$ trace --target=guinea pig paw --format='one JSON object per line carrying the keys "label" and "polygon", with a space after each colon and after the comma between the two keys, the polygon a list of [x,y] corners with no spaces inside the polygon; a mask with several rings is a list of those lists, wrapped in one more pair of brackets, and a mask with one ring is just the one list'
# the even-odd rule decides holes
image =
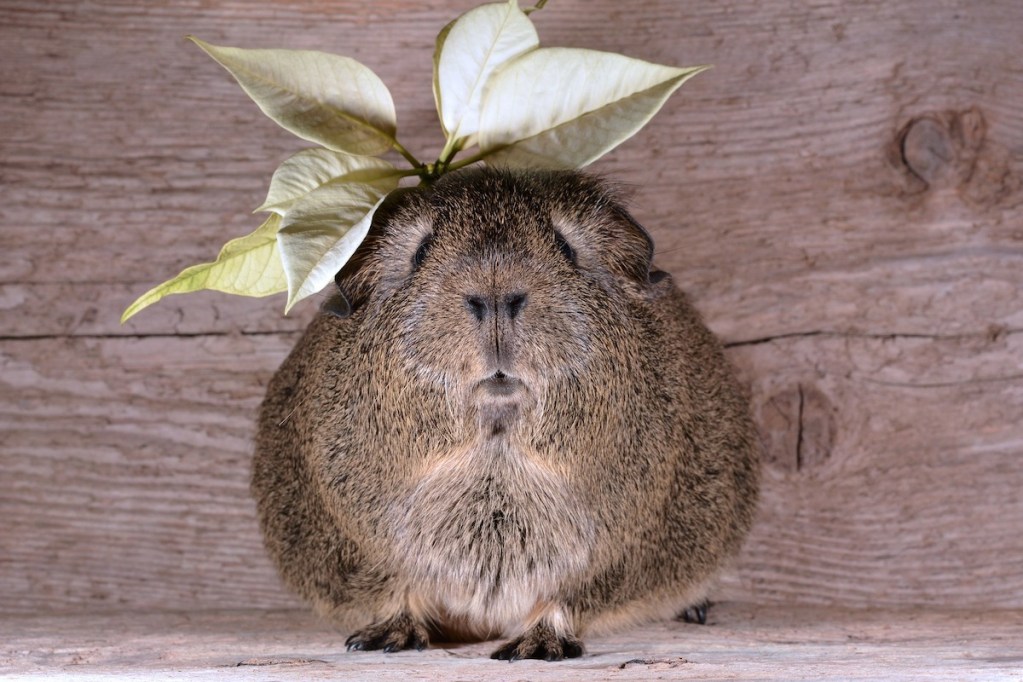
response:
{"label": "guinea pig paw", "polygon": [[707,618],[707,612],[710,605],[710,601],[704,600],[704,601],[686,608],[679,614],[679,618],[687,623],[705,625]]}
{"label": "guinea pig paw", "polygon": [[582,641],[570,635],[559,636],[551,625],[541,622],[519,637],[509,641],[492,653],[491,659],[513,661],[523,659],[537,659],[549,661],[555,661],[582,656],[584,651]]}
{"label": "guinea pig paw", "polygon": [[429,642],[429,636],[426,627],[407,614],[403,613],[383,622],[375,623],[352,634],[346,641],[347,651],[362,651],[381,650],[385,653],[391,653],[411,649],[422,650],[426,648]]}

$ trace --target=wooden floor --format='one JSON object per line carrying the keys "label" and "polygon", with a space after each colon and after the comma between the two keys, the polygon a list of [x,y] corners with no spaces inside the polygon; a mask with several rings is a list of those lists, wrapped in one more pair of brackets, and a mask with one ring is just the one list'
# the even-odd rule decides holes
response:
{"label": "wooden floor", "polygon": [[808,607],[761,607],[726,603],[713,606],[707,626],[666,622],[586,641],[587,653],[583,658],[555,663],[537,661],[499,662],[488,659],[494,643],[432,647],[426,651],[389,654],[344,651],[343,636],[304,611],[234,611],[73,616],[9,617],[0,622],[0,677],[10,674],[25,678],[71,675],[76,679],[245,679],[418,680],[422,679],[557,680],[636,679],[750,680],[1023,680],[1023,611],[851,610]]}

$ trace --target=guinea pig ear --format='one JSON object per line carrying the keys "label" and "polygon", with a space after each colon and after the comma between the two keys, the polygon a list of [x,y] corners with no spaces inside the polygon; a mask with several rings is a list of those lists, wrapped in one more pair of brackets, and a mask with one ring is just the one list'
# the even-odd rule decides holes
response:
{"label": "guinea pig ear", "polygon": [[345,296],[338,290],[330,295],[320,306],[320,310],[325,313],[340,318],[346,318],[351,316],[353,310],[351,305]]}
{"label": "guinea pig ear", "polygon": [[321,307],[323,312],[342,318],[350,317],[355,311],[366,303],[374,290],[378,288],[380,277],[378,250],[387,237],[388,229],[392,222],[401,222],[401,214],[415,210],[424,192],[418,188],[397,188],[386,196],[375,212],[366,237],[352,256],[335,276],[336,292],[325,300]]}
{"label": "guinea pig ear", "polygon": [[645,285],[651,283],[651,269],[654,250],[653,241],[646,229],[635,220],[627,210],[620,208],[616,213],[617,221],[621,228],[622,233],[614,248],[617,253],[614,254],[623,274],[638,283]]}
{"label": "guinea pig ear", "polygon": [[369,234],[353,255],[335,276],[335,284],[337,288],[321,305],[321,311],[339,318],[346,318],[351,316],[357,308],[363,305],[370,295],[372,288],[369,274],[370,270],[368,266],[375,239],[372,226]]}

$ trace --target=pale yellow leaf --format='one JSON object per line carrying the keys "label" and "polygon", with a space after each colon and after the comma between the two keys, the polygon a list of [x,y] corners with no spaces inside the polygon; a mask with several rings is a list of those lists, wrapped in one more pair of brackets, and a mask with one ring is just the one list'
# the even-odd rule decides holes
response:
{"label": "pale yellow leaf", "polygon": [[332,149],[357,154],[376,155],[386,152],[395,144],[396,116],[393,102],[387,87],[370,69],[353,59],[321,52],[277,49],[245,49],[212,45],[196,38],[189,38],[228,71],[264,113],[280,125],[300,137]]}
{"label": "pale yellow leaf", "polygon": [[434,92],[441,123],[451,145],[460,147],[471,146],[479,129],[479,115],[484,87],[494,71],[505,64],[538,47],[539,39],[533,24],[519,8],[515,0],[505,2],[485,4],[468,11],[450,24],[438,35],[434,57]]}
{"label": "pale yellow leaf", "polygon": [[612,53],[570,48],[541,48],[528,53],[505,66],[492,77],[484,96],[479,143],[488,164],[531,167],[580,168],[592,162],[634,134],[646,124],[675,90],[691,77],[708,67],[680,68],[658,65]]}
{"label": "pale yellow leaf", "polygon": [[386,177],[395,176],[400,172],[390,163],[374,157],[353,155],[326,149],[306,149],[286,159],[273,174],[266,200],[256,211],[271,211],[282,215],[297,201],[314,190],[327,185],[344,182],[372,182]]}
{"label": "pale yellow leaf", "polygon": [[318,292],[330,282],[366,236],[375,210],[386,195],[398,186],[398,176],[390,176],[371,182],[349,182],[326,185],[309,193],[287,210],[277,236],[288,284],[289,295],[285,312],[302,299]]}
{"label": "pale yellow leaf", "polygon": [[287,290],[287,283],[279,254],[276,234],[281,224],[280,216],[273,214],[251,234],[230,241],[222,248],[215,262],[196,265],[185,269],[176,277],[153,288],[141,296],[126,309],[121,319],[122,323],[144,308],[171,294],[185,293],[205,289],[256,297],[266,296]]}

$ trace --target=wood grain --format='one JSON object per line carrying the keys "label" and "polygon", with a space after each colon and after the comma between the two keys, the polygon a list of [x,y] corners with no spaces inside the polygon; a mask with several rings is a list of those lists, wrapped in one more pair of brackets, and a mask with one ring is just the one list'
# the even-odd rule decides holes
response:
{"label": "wood grain", "polygon": [[[1023,609],[1023,151],[1023,66],[1018,45],[1023,5],[1015,0],[871,0],[759,3],[581,0],[558,0],[534,16],[544,43],[613,50],[668,64],[714,63],[716,68],[687,84],[645,130],[593,168],[625,184],[636,214],[657,239],[658,261],[692,294],[750,386],[767,452],[764,504],[750,544],[722,583],[722,595],[763,603]],[[222,44],[320,49],[353,55],[377,71],[394,92],[404,144],[427,158],[441,147],[428,80],[435,31],[472,2],[351,2],[96,2],[4,0],[0,6],[0,449],[0,613],[293,607],[262,553],[247,487],[252,419],[266,380],[311,314],[311,305],[284,319],[282,299],[250,300],[209,293],[169,298],[120,327],[117,317],[134,297],[188,265],[212,258],[224,240],[250,231],[271,171],[302,144],[262,116],[221,69],[182,39],[189,32]]]}
{"label": "wood grain", "polygon": [[1023,556],[1023,496],[1020,492],[1019,452],[1023,441],[1023,337],[928,339],[865,338],[845,335],[787,339],[733,348],[732,357],[752,383],[756,414],[766,446],[766,479],[758,523],[737,568],[747,598],[762,602],[798,601],[873,606],[921,604],[968,609],[981,604],[996,608],[1023,608],[1023,575],[1017,559]]}
{"label": "wood grain", "polygon": [[620,635],[586,639],[587,653],[581,658],[552,663],[541,661],[494,662],[487,657],[496,644],[437,645],[418,653],[344,652],[342,636],[300,611],[245,611],[19,618],[0,624],[0,671],[23,675],[72,675],[76,679],[152,680],[157,679],[349,680],[468,679],[507,680],[648,680],[653,679],[786,681],[834,679],[916,681],[1019,680],[1023,655],[1023,617],[1013,612],[986,614],[939,611],[853,611],[830,608],[758,608],[745,604],[719,604],[712,609],[708,626],[672,622],[638,629]]}
{"label": "wood grain", "polygon": [[[764,603],[796,601],[847,605],[1023,608],[1023,577],[1014,558],[1023,556],[1018,450],[1023,434],[1019,392],[1023,361],[1005,368],[1004,357],[1023,358],[1023,336],[1012,335],[991,339],[792,338],[731,348],[730,354],[750,382],[768,448],[767,483],[758,525],[735,570],[725,578],[721,595]],[[2,394],[16,397],[0,411],[4,484],[0,515],[8,526],[0,539],[5,612],[88,609],[228,608],[290,604],[262,552],[247,486],[253,417],[266,380],[294,339],[276,334],[126,339],[76,338],[6,342],[0,361]]]}
{"label": "wood grain", "polygon": [[5,343],[0,360],[2,393],[13,398],[0,407],[0,432],[4,433],[0,464],[4,473],[0,512],[5,528],[0,540],[4,611],[26,613],[87,608],[93,611],[117,609],[149,610],[256,605],[269,608],[296,604],[281,588],[263,551],[247,484],[254,416],[266,380],[292,340],[286,336],[233,336],[127,339],[49,339]]}

